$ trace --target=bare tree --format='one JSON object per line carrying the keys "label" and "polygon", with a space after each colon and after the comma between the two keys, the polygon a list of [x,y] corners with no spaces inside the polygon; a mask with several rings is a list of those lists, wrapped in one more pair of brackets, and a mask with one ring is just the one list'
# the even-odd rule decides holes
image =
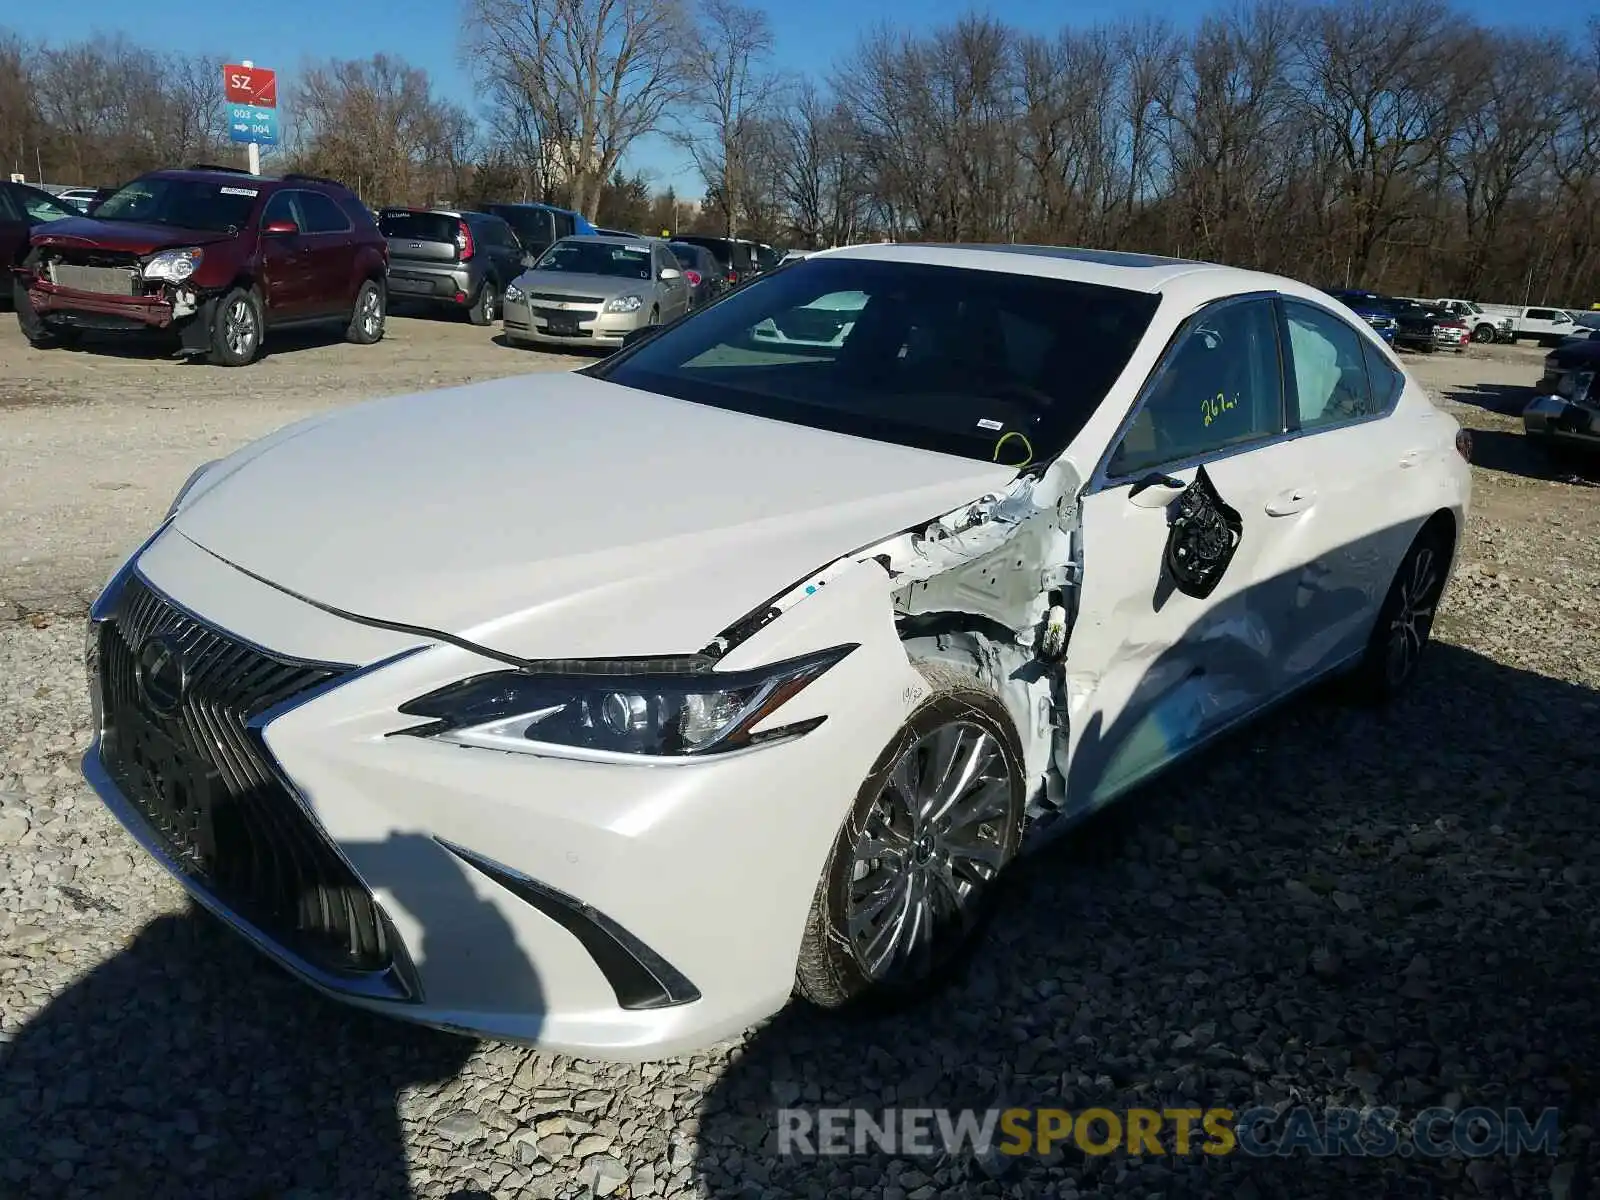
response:
{"label": "bare tree", "polygon": [[536,141],[543,162],[566,179],[571,203],[592,220],[598,209],[601,185],[611,178],[630,146],[642,135],[660,129],[667,106],[683,99],[687,21],[680,0],[465,0],[465,45],[479,74],[501,102],[522,105],[521,127]]}
{"label": "bare tree", "polygon": [[684,63],[688,100],[679,115],[673,139],[687,151],[722,214],[725,237],[737,237],[742,198],[756,182],[751,173],[753,157],[767,147],[765,120],[773,111],[782,81],[768,69],[774,42],[769,18],[764,10],[729,0],[700,0],[695,42]]}

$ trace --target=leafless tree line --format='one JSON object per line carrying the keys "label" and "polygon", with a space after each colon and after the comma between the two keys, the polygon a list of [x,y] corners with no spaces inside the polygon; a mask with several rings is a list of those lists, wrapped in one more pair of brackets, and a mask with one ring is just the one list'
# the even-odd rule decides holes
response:
{"label": "leafless tree line", "polygon": [[[1578,32],[1488,30],[1439,0],[1246,0],[1185,32],[1154,18],[1035,36],[980,14],[926,33],[875,29],[827,76],[809,79],[781,70],[765,13],[738,0],[463,0],[462,58],[478,82],[475,113],[440,97],[424,71],[386,58],[306,65],[284,101],[292,162],[348,181],[373,203],[541,199],[572,205],[604,225],[643,229],[694,227],[813,247],[871,238],[1064,243],[1182,255],[1274,270],[1323,284],[1561,304],[1600,301],[1600,18]],[[59,47],[33,47],[0,33],[0,154],[71,182],[111,182],[152,166],[225,154],[217,58],[154,55],[112,38]],[[707,194],[694,213],[621,167],[645,134],[665,135],[685,151]]]}

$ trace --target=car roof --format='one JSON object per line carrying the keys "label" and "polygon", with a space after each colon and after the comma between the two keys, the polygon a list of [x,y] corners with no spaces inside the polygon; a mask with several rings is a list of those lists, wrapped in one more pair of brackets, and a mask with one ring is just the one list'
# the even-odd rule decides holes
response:
{"label": "car roof", "polygon": [[856,245],[812,252],[806,262],[836,258],[913,263],[1028,275],[1173,296],[1179,301],[1199,303],[1230,295],[1268,290],[1324,303],[1327,293],[1291,278],[1201,261],[1092,248],[998,244],[964,244],[891,243]]}
{"label": "car roof", "polygon": [[599,234],[592,235],[582,234],[571,234],[558,239],[558,242],[572,242],[586,244],[600,243],[609,245],[636,246],[653,242],[665,244],[662,238],[633,237]]}

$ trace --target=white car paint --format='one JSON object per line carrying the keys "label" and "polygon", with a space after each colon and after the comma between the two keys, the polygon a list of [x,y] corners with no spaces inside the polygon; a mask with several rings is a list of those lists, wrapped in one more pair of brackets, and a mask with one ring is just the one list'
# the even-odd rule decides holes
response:
{"label": "white car paint", "polygon": [[[1030,790],[1063,828],[1214,735],[1359,654],[1400,560],[1422,523],[1442,511],[1459,526],[1468,510],[1469,473],[1452,444],[1457,427],[1410,378],[1389,414],[1171,468],[1179,487],[1193,484],[1202,466],[1245,530],[1219,588],[1202,600],[1178,591],[1154,605],[1174,489],[1134,494],[1100,468],[1173,334],[1207,303],[1262,290],[1308,302],[1337,317],[1403,374],[1391,351],[1319,292],[1291,281],[1201,264],[900,244],[812,254],[1091,281],[1160,295],[1154,319],[1119,379],[1064,451],[1038,474],[724,411],[566,373],[515,378],[369,404],[303,421],[210,467],[180,496],[174,515],[107,588],[92,617],[109,631],[130,576],[232,637],[294,659],[351,664],[353,676],[268,718],[259,736],[287,782],[393,923],[421,984],[420,1002],[352,993],[234,915],[201,885],[175,871],[198,899],[329,995],[410,1020],[604,1058],[660,1058],[733,1034],[787,1002],[816,881],[864,777],[928,690],[914,662],[977,650],[1018,729]],[[736,672],[851,643],[858,646],[757,729],[826,718],[802,737],[700,760],[599,761],[580,752],[504,752],[397,734],[419,723],[397,709],[427,692],[525,660],[691,655],[768,602],[779,615],[727,648],[714,670]],[[649,1010],[623,1007],[593,955],[569,928],[456,857],[446,842],[486,857],[611,919],[694,983],[699,999]],[[1016,640],[901,641],[897,612],[987,612],[1018,630]],[[1050,682],[1012,684],[1041,624],[1061,635],[1065,730],[1047,721]],[[104,768],[98,741],[84,769],[110,807],[159,855],[160,847]],[[1040,580],[1075,593],[1069,629],[1040,589]]]}

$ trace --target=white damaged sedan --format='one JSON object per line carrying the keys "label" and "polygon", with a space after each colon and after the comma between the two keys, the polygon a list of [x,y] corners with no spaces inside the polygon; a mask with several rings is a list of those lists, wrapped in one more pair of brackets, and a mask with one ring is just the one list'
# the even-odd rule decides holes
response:
{"label": "white damaged sedan", "polygon": [[[1366,326],[1326,295],[1289,280],[1194,262],[1055,248],[892,245],[819,252],[576,373],[523,376],[365,404],[291,426],[195,473],[159,529],[110,582],[91,613],[88,648],[98,734],[83,769],[107,805],[203,906],[328,996],[445,1029],[607,1059],[665,1057],[738,1032],[798,996],[826,1008],[924,994],[967,951],[1007,864],[1198,747],[1319,679],[1348,673],[1357,692],[1381,700],[1412,680],[1468,512],[1470,443]],[[803,328],[824,311],[836,336],[761,337],[759,330]]]}

